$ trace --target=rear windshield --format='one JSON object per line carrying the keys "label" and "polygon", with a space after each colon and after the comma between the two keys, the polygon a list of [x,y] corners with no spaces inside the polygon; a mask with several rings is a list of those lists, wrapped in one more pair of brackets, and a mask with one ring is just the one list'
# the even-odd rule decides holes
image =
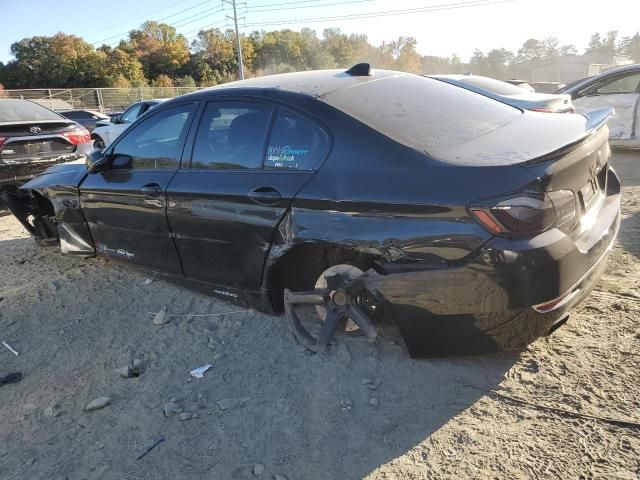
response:
{"label": "rear windshield", "polygon": [[440,81],[415,75],[400,75],[365,82],[354,87],[343,89],[323,97],[326,102],[350,115],[396,141],[421,151],[425,151],[465,142],[499,126],[518,118],[522,114],[520,110],[471,91]]}
{"label": "rear windshield", "polygon": [[501,95],[521,95],[530,93],[530,92],[518,86],[494,79],[486,77],[479,77],[471,76],[469,77],[459,78],[458,81],[479,87],[494,93]]}
{"label": "rear windshield", "polygon": [[62,120],[59,115],[44,107],[35,103],[29,101],[8,99],[6,100],[0,100],[0,122],[38,121],[57,120]]}

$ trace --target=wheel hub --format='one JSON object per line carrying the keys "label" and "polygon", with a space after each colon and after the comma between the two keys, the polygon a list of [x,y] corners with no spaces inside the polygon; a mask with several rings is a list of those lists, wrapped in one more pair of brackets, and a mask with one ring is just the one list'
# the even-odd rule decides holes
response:
{"label": "wheel hub", "polygon": [[[323,275],[316,285],[316,290],[305,292],[295,292],[285,289],[284,299],[285,303],[285,311],[298,341],[313,351],[326,351],[330,341],[339,325],[346,321],[351,321],[358,330],[358,327],[372,342],[377,336],[377,331],[367,314],[358,301],[365,292],[365,284],[362,273],[359,269],[355,269],[361,273],[353,278],[344,274],[334,273],[329,269]],[[303,326],[294,308],[305,305],[314,305],[322,321],[319,334],[316,338]],[[349,266],[335,266],[339,267],[351,267]],[[323,288],[318,288],[319,283]]]}

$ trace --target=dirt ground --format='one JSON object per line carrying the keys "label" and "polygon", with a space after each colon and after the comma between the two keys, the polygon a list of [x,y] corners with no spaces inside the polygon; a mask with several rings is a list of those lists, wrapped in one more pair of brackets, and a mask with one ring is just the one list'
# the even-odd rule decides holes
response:
{"label": "dirt ground", "polygon": [[[624,184],[623,225],[605,274],[595,291],[557,332],[519,353],[433,360],[410,360],[393,327],[385,328],[375,348],[358,338],[339,338],[333,353],[312,356],[295,343],[284,319],[250,311],[154,279],[110,261],[66,257],[52,249],[39,249],[12,217],[0,217],[0,338],[21,353],[17,357],[0,345],[0,375],[21,370],[23,381],[0,387],[0,479],[132,479],[227,478],[347,479],[540,478],[577,479],[640,479],[640,430],[505,401],[468,385],[496,390],[527,402],[599,416],[640,421],[640,153],[616,152],[615,164]],[[143,359],[147,370],[137,378],[122,379],[113,369],[127,364],[132,358]],[[109,396],[113,403],[102,409],[85,413],[86,404],[100,396]],[[172,316],[166,325],[154,326],[152,313],[165,307]],[[213,367],[202,378],[190,380],[189,371],[210,362]],[[198,414],[184,421],[177,413],[166,418],[162,411],[171,400],[169,409]],[[139,460],[144,451],[163,437],[164,441]],[[261,476],[253,473],[256,463],[265,467]]]}

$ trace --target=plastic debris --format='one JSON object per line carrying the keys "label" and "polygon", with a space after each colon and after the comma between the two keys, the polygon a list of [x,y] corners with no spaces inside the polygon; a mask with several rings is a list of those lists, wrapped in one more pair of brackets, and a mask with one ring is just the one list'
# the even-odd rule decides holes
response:
{"label": "plastic debris", "polygon": [[205,372],[211,368],[212,366],[211,364],[207,364],[203,366],[195,369],[190,372],[190,375],[195,378],[203,378]]}
{"label": "plastic debris", "polygon": [[15,350],[8,344],[4,341],[2,341],[2,345],[4,346],[16,356],[20,355],[18,354],[20,353]]}
{"label": "plastic debris", "polygon": [[145,457],[152,450],[159,445],[165,441],[165,437],[161,437],[144,451],[141,455],[136,458],[136,461],[138,461]]}

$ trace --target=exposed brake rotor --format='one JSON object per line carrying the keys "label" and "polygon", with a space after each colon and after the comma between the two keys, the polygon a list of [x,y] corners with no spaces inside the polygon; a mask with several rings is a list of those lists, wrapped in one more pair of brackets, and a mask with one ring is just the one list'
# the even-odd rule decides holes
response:
{"label": "exposed brake rotor", "polygon": [[[284,295],[285,311],[297,339],[309,349],[316,352],[327,350],[330,340],[341,323],[351,321],[356,329],[360,329],[371,342],[377,337],[377,330],[370,319],[363,305],[361,300],[366,293],[364,275],[360,269],[346,265],[339,265],[326,270],[316,284],[316,290],[304,292],[295,292],[285,289]],[[316,312],[322,321],[317,339],[304,327],[297,314],[295,308],[304,305],[312,305],[316,307]]]}

